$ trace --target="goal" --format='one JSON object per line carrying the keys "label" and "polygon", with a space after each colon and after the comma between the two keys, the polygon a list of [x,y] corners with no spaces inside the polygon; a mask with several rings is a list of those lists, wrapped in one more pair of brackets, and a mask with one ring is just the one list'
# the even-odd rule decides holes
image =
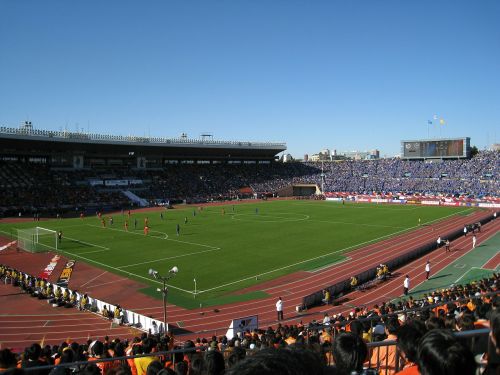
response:
{"label": "goal", "polygon": [[58,250],[58,244],[57,231],[41,227],[34,227],[36,228],[22,229],[17,229],[17,241],[18,247],[26,251],[31,252],[43,252],[51,250]]}

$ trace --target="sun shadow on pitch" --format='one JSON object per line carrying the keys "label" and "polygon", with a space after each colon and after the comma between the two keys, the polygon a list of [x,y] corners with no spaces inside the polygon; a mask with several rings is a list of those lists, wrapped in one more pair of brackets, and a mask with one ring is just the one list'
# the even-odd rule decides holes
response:
{"label": "sun shadow on pitch", "polygon": [[185,329],[180,327],[169,325],[169,329],[174,335],[178,336],[183,335],[195,333],[193,331]]}
{"label": "sun shadow on pitch", "polygon": [[429,280],[433,280],[438,279],[452,275],[453,274],[449,273],[447,274],[446,274],[435,276],[429,278]]}

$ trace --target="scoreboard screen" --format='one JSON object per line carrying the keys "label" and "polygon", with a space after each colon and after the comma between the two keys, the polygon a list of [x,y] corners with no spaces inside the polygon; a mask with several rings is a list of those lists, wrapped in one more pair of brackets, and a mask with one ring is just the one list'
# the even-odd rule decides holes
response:
{"label": "scoreboard screen", "polygon": [[462,138],[458,139],[444,139],[432,140],[402,141],[402,158],[464,158],[469,155],[470,143],[470,138]]}

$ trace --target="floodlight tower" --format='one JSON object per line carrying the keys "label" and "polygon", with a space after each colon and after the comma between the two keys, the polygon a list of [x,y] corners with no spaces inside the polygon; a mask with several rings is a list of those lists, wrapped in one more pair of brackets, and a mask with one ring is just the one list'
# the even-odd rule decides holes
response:
{"label": "floodlight tower", "polygon": [[173,277],[178,273],[178,267],[174,266],[169,270],[167,275],[165,276],[160,275],[159,272],[153,269],[149,269],[149,275],[156,279],[162,280],[163,286],[162,290],[159,288],[156,290],[162,293],[163,303],[163,315],[164,335],[167,331],[167,323],[166,304],[167,300],[168,288],[166,282]]}

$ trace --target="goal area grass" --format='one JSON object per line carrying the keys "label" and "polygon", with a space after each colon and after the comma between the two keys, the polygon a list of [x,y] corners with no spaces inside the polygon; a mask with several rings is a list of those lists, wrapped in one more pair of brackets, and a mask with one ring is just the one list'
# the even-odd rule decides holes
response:
{"label": "goal area grass", "polygon": [[[241,289],[300,270],[311,271],[344,260],[349,251],[417,228],[419,223],[425,225],[456,215],[470,214],[473,207],[444,207],[409,205],[382,205],[303,200],[288,200],[208,206],[180,206],[173,209],[139,213],[132,211],[129,218],[127,211],[91,217],[7,224],[0,224],[0,234],[15,233],[20,229],[40,227],[63,232],[63,237],[57,251],[69,257],[139,281],[149,286],[142,291],[157,298],[162,296],[155,290],[162,284],[147,274],[150,267],[165,276],[174,265],[180,271],[168,281],[169,291],[168,302],[189,308],[226,303],[265,297],[265,291],[238,293]],[[144,227],[147,219],[149,233],[145,236]],[[128,230],[124,225],[128,220]]]}

